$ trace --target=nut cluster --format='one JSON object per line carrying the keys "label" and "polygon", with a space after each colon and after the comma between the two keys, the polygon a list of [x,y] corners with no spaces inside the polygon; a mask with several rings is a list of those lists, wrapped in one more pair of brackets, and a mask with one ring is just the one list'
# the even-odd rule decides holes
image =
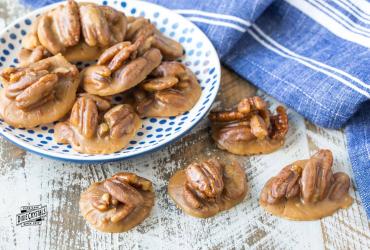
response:
{"label": "nut cluster", "polygon": [[[83,94],[78,99],[72,109],[69,121],[69,125],[75,127],[80,134],[86,138],[103,138],[107,136],[113,139],[118,139],[129,133],[131,133],[134,128],[134,120],[135,114],[131,106],[126,104],[115,106],[111,108],[110,102],[100,97],[88,94]],[[57,130],[56,132],[60,138],[57,140],[64,141],[65,139],[62,132],[64,130]],[[67,133],[69,137],[71,133]],[[71,140],[70,137],[67,141]]]}
{"label": "nut cluster", "polygon": [[172,62],[162,62],[160,66],[153,71],[148,79],[141,83],[139,87],[134,90],[133,94],[135,98],[136,108],[139,114],[144,114],[149,106],[153,105],[154,102],[158,102],[162,105],[169,105],[176,108],[192,100],[186,97],[186,92],[191,90],[192,85],[189,73],[183,64],[174,61]]}
{"label": "nut cluster", "polygon": [[83,78],[82,82],[84,90],[89,93],[104,96],[117,94],[133,87],[142,81],[160,64],[162,57],[158,49],[149,49],[143,54],[139,56],[138,51],[139,44],[137,41],[133,44],[130,42],[121,42],[107,49],[98,59],[97,65],[90,66],[83,71]]}
{"label": "nut cluster", "polygon": [[22,110],[27,111],[33,110],[42,106],[55,99],[56,90],[56,86],[61,77],[70,76],[77,76],[77,70],[73,70],[69,68],[61,67],[55,70],[51,71],[51,62],[49,61],[39,62],[35,67],[6,68],[2,71],[1,76],[5,84],[5,94],[7,98],[14,101],[17,107]]}
{"label": "nut cluster", "polygon": [[261,98],[257,96],[246,98],[241,100],[237,106],[237,110],[230,111],[212,112],[210,113],[209,118],[212,122],[220,122],[233,123],[232,126],[225,126],[232,129],[234,126],[235,128],[235,123],[240,123],[240,125],[247,125],[248,129],[244,129],[244,132],[248,132],[256,138],[259,139],[271,138],[272,139],[280,139],[284,138],[287,132],[288,128],[288,119],[284,108],[280,105],[277,109],[277,115],[273,116],[268,109],[265,101]]}
{"label": "nut cluster", "polygon": [[151,192],[153,191],[152,184],[149,180],[138,176],[132,173],[121,172],[116,174],[103,182],[104,191],[102,195],[98,196],[93,196],[91,203],[93,207],[102,212],[110,210],[114,211],[109,220],[113,223],[117,223],[125,219],[133,210],[142,206],[144,202],[144,198],[140,191]]}
{"label": "nut cluster", "polygon": [[48,49],[52,54],[56,54],[63,51],[68,47],[73,46],[78,44],[80,39],[80,32],[81,28],[79,12],[79,7],[77,3],[73,1],[68,1],[66,5],[62,5],[53,11],[47,14],[40,16],[38,23],[37,31],[40,42],[44,47]]}
{"label": "nut cluster", "polygon": [[333,174],[332,170],[333,158],[331,151],[327,150],[320,150],[314,155],[302,166],[294,163],[283,168],[278,175],[272,178],[265,186],[261,193],[261,201],[270,204],[274,204],[294,198],[299,197],[304,204],[313,204],[328,199],[334,201],[342,199],[348,192],[350,184],[350,180],[347,174],[340,172]]}
{"label": "nut cluster", "polygon": [[204,205],[203,203],[213,203],[217,201],[220,197],[224,188],[223,173],[223,169],[219,162],[215,160],[211,159],[200,163],[194,163],[188,166],[185,171],[186,175],[186,181],[183,192],[184,198],[188,203],[188,204],[194,208],[200,208]]}
{"label": "nut cluster", "polygon": [[[31,31],[24,40],[22,44],[24,48],[20,55],[21,63],[26,64],[34,62],[41,59],[46,56],[48,52],[54,55],[59,53],[68,54],[67,50],[73,48],[74,54],[77,51],[82,54],[77,59],[85,58],[83,46],[94,48],[105,48],[120,42],[124,39],[127,27],[127,21],[126,17],[123,13],[119,12],[108,6],[100,6],[93,4],[85,3],[79,4],[72,0],[69,0],[65,5],[61,5],[41,15],[34,24]],[[76,50],[78,45],[82,48]],[[94,59],[93,54],[91,58]]]}
{"label": "nut cluster", "polygon": [[236,110],[222,111],[213,111],[209,114],[209,118],[212,123],[212,136],[220,148],[225,149],[233,153],[242,155],[249,154],[268,152],[275,150],[282,145],[288,130],[288,117],[284,107],[278,106],[276,110],[277,114],[273,115],[269,110],[265,101],[261,98],[257,96],[246,98],[241,100],[237,106]]}

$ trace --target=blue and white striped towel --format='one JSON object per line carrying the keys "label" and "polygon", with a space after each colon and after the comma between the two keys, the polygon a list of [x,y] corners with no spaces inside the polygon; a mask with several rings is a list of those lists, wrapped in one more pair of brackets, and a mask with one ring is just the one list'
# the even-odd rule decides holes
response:
{"label": "blue and white striped towel", "polygon": [[[349,152],[357,187],[369,218],[370,216],[370,55],[370,3],[365,0],[210,0],[188,0],[184,1],[152,0],[158,4],[163,5],[185,16],[199,26],[213,42],[223,63],[277,99],[299,112],[315,124],[330,128],[346,128]],[[35,7],[47,4],[57,0],[24,0]]]}

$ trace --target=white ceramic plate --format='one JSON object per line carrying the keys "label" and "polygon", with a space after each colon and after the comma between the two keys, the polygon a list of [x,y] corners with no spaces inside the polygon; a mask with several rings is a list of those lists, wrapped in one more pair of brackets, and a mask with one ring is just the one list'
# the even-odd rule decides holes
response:
{"label": "white ceramic plate", "polygon": [[[57,144],[53,138],[54,124],[45,124],[32,129],[17,129],[0,120],[0,133],[11,142],[29,151],[45,156],[62,160],[88,163],[95,162],[113,161],[140,155],[158,149],[182,136],[191,130],[208,112],[216,96],[220,83],[220,63],[215,49],[203,32],[192,23],[183,17],[167,9],[157,5],[140,1],[113,1],[93,0],[94,3],[108,5],[118,10],[123,11],[126,15],[143,16],[150,19],[157,28],[166,35],[180,42],[186,50],[186,54],[182,61],[195,73],[202,88],[202,94],[199,100],[192,110],[176,117],[164,118],[149,118],[144,120],[143,126],[125,149],[115,153],[104,155],[90,155],[77,153],[68,145]],[[22,39],[30,29],[32,23],[39,14],[62,3],[57,3],[35,11],[17,20],[7,27],[0,35],[0,68],[18,65],[17,55],[21,47]]]}

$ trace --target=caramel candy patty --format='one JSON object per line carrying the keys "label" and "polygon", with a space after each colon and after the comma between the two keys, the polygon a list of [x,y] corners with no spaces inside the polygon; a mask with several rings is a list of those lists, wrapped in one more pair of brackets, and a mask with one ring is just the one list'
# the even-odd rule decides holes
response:
{"label": "caramel candy patty", "polygon": [[144,117],[163,117],[176,116],[190,110],[197,102],[201,94],[201,88],[194,74],[184,65],[175,61],[170,62],[164,62],[151,73],[149,77],[136,88],[132,92],[134,96],[136,109],[139,114]]}
{"label": "caramel candy patty", "polygon": [[127,90],[135,86],[145,79],[161,62],[162,56],[159,50],[154,48],[147,51],[140,56],[137,51],[139,43],[122,42],[115,45],[106,50],[99,58],[97,65],[94,65],[87,68],[82,72],[82,86],[86,92],[101,96],[107,96],[117,94]]}
{"label": "caramel candy patty", "polygon": [[237,162],[233,162],[227,165],[223,165],[215,159],[211,159],[203,162],[190,164],[186,169],[178,171],[170,178],[168,186],[168,192],[170,196],[183,211],[189,215],[201,218],[205,218],[213,216],[222,211],[232,208],[243,200],[247,193],[247,186],[245,174],[242,168]]}
{"label": "caramel candy patty", "polygon": [[71,109],[76,97],[76,93],[79,82],[79,76],[77,68],[66,60],[62,55],[58,55],[33,63],[26,67],[14,68],[5,68],[1,74],[2,82],[4,87],[0,91],[0,113],[2,118],[9,124],[16,127],[32,128],[38,125],[53,122],[58,120],[65,116]]}
{"label": "caramel candy patty", "polygon": [[100,182],[94,183],[85,191],[81,195],[79,204],[82,216],[96,229],[103,232],[110,232],[114,233],[127,231],[141,223],[145,218],[149,216],[151,210],[154,205],[154,194],[152,184],[150,181],[133,173],[122,172],[116,174],[110,178]]}
{"label": "caramel candy patty", "polygon": [[102,6],[90,3],[78,3],[72,0],[68,0],[66,4],[62,4],[40,15],[25,38],[22,42],[23,49],[20,54],[20,60],[23,65],[27,65],[28,63],[47,56],[47,53],[40,53],[42,48],[53,55],[60,53],[67,58],[68,61],[85,61],[96,60],[105,49],[117,43],[122,42],[125,36],[127,27],[127,19],[124,13],[118,11],[108,6]]}
{"label": "caramel candy patty", "polygon": [[269,110],[265,101],[257,96],[242,99],[238,105],[236,110],[222,111],[214,111],[209,114],[209,118],[211,122],[212,132],[212,136],[219,148],[238,155],[248,155],[268,153],[275,151],[283,146],[288,129],[288,117],[284,107],[278,106],[276,110],[277,114],[273,115]]}
{"label": "caramel candy patty", "polygon": [[316,220],[331,215],[340,208],[347,208],[352,204],[353,200],[348,193],[350,182],[348,175],[342,172],[332,173],[333,156],[330,150],[320,150],[308,160],[303,160],[297,161],[283,168],[278,175],[270,179],[265,185],[260,196],[260,205],[267,211],[274,215],[292,220]]}
{"label": "caramel candy patty", "polygon": [[73,106],[70,117],[67,121],[58,123],[55,127],[55,140],[59,143],[68,143],[72,145],[73,149],[81,153],[98,154],[106,154],[118,151],[125,147],[128,143],[135,135],[137,130],[141,128],[142,122],[131,106],[127,104],[119,105],[112,107],[109,101],[94,95],[86,94],[82,94]]}

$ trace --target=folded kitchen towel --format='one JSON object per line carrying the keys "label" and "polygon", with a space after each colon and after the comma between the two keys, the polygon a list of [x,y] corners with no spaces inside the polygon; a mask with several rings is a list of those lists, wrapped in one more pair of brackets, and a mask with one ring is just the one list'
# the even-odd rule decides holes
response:
{"label": "folded kitchen towel", "polygon": [[[152,2],[165,6],[183,15],[200,27],[213,42],[223,63],[277,99],[300,113],[315,124],[330,128],[346,128],[349,152],[357,187],[368,216],[370,216],[370,56],[370,3],[365,0],[256,0],[188,0],[184,1],[154,0]],[[58,0],[22,0],[33,6],[38,7]]]}

